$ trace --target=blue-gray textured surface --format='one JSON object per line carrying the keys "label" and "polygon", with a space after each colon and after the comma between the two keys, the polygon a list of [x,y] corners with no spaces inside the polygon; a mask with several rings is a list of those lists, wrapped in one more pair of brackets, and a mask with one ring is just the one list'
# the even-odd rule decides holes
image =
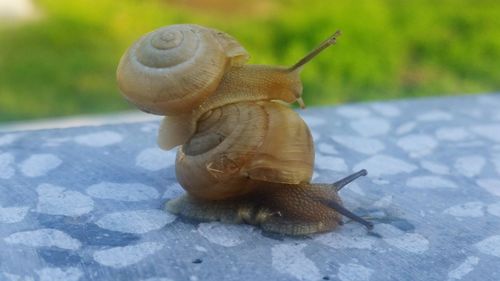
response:
{"label": "blue-gray textured surface", "polygon": [[183,193],[174,176],[174,153],[158,150],[155,143],[157,122],[50,130],[3,133],[0,137],[0,280],[149,280],[355,280],[500,280],[500,95],[462,97],[361,104],[311,109],[301,112],[312,131],[316,146],[315,182],[332,182],[360,168],[366,168],[370,175],[352,184],[340,193],[347,207],[357,213],[369,217],[376,225],[370,234],[359,224],[349,223],[330,233],[294,238],[266,234],[251,226],[184,221],[162,211],[163,201]]}

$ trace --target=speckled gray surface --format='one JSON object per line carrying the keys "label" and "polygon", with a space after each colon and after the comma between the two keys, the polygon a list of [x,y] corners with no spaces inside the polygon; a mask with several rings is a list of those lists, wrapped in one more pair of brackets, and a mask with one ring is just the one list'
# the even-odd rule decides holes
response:
{"label": "speckled gray surface", "polygon": [[334,232],[299,238],[270,235],[250,226],[184,221],[161,210],[164,201],[183,193],[175,180],[173,164],[175,153],[158,150],[155,144],[157,122],[0,134],[0,280],[16,281],[77,280],[339,280],[500,280],[500,95],[482,95],[461,97],[360,104],[326,108],[311,108],[301,113],[312,130],[317,150],[315,182],[332,182],[354,170],[366,168],[370,175],[357,181],[341,192],[346,205],[356,213],[370,217],[376,225],[370,234],[361,225],[349,222]]}

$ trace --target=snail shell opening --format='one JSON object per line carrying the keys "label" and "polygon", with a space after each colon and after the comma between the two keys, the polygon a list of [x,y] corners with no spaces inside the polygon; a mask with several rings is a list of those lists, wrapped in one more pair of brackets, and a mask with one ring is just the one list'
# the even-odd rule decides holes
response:
{"label": "snail shell opening", "polygon": [[163,27],[146,34],[133,44],[121,58],[117,71],[117,79],[119,87],[124,96],[139,108],[147,112],[163,115],[176,115],[188,112],[198,106],[209,96],[214,93],[222,77],[230,66],[245,64],[248,58],[248,53],[235,39],[228,35],[219,31],[202,27],[197,25],[182,24]]}

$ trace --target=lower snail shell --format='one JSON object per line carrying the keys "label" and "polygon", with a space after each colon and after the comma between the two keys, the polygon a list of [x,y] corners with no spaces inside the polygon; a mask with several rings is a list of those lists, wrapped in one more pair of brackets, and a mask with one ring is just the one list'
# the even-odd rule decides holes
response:
{"label": "lower snail shell", "polygon": [[314,149],[312,138],[308,128],[300,116],[288,107],[276,102],[244,102],[232,104],[217,108],[204,114],[198,122],[197,130],[194,136],[179,149],[176,164],[176,175],[179,182],[189,194],[201,198],[212,200],[217,200],[240,196],[252,192],[259,181],[292,184],[297,184],[310,181],[313,173]]}

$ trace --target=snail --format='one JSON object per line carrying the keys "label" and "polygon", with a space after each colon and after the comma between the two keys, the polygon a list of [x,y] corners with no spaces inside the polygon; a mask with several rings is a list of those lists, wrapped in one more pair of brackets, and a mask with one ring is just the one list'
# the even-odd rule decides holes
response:
{"label": "snail", "polygon": [[301,235],[331,230],[342,223],[342,215],[371,228],[373,224],[343,208],[338,192],[345,185],[361,176],[367,175],[364,169],[332,184],[311,184],[314,164],[314,146],[309,129],[301,117],[287,105],[296,102],[303,107],[300,73],[304,65],[330,45],[335,44],[340,32],[336,32],[307,55],[291,67],[246,64],[249,56],[246,50],[231,36],[221,31],[192,24],[179,24],[160,28],[145,35],[135,42],[125,53],[120,60],[117,71],[118,86],[125,98],[146,112],[165,116],[159,129],[158,143],[161,148],[168,150],[178,146],[175,169],[177,180],[187,193],[166,203],[166,210],[183,217],[205,221],[218,221],[234,223],[246,223],[260,226],[263,230],[290,235]]}

